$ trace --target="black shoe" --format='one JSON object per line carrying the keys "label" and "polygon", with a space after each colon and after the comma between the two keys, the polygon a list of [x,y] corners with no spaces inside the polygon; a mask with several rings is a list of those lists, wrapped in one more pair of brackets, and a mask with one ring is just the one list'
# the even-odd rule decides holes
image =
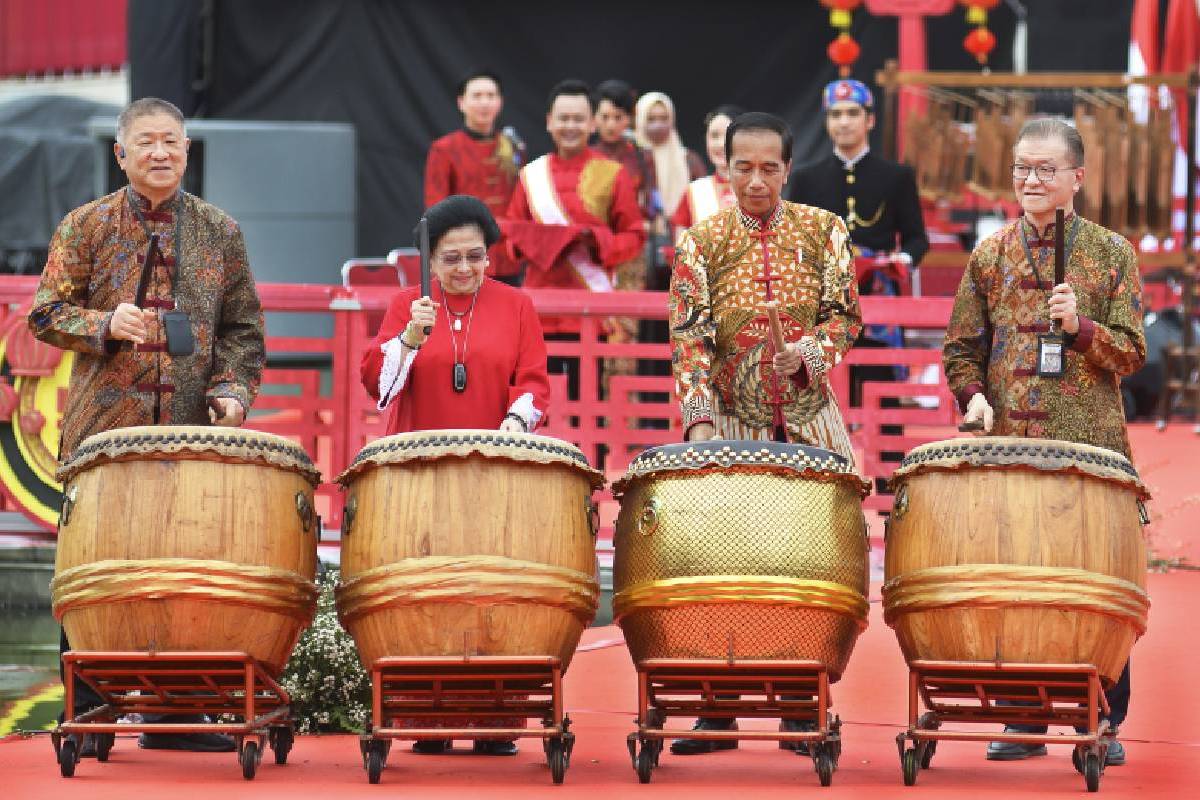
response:
{"label": "black shoe", "polygon": [[80,758],[95,758],[97,755],[97,750],[96,735],[92,734],[84,734],[78,754]]}
{"label": "black shoe", "polygon": [[139,736],[138,745],[140,749],[190,751],[195,752],[232,752],[236,750],[236,744],[233,738],[222,734],[210,733],[180,734],[158,733],[144,733]]}
{"label": "black shoe", "polygon": [[435,755],[444,753],[452,748],[452,740],[446,739],[433,739],[431,740],[420,740],[414,741],[411,748],[413,753],[425,755]]}
{"label": "black shoe", "polygon": [[1126,752],[1124,747],[1119,741],[1114,739],[1107,749],[1105,760],[1105,766],[1123,766],[1126,762]]}
{"label": "black shoe", "polygon": [[[797,732],[808,732],[815,731],[816,727],[814,723],[805,721],[789,720],[781,720],[779,728],[780,731]],[[804,741],[778,741],[779,748],[785,750],[790,750],[799,755],[808,756],[809,752],[808,742]]]}
{"label": "black shoe", "polygon": [[502,756],[515,756],[518,752],[518,747],[516,741],[480,740],[475,740],[473,744],[473,753],[477,755]]}
{"label": "black shoe", "polygon": [[[674,755],[691,755],[704,754],[719,751],[737,749],[739,742],[735,739],[726,740],[681,738],[672,742],[670,749]],[[699,718],[692,730],[738,730],[736,720],[714,719]]]}
{"label": "black shoe", "polygon": [[[1004,761],[1022,760],[1027,758],[1047,755],[1047,749],[1045,744],[1029,744],[1010,742],[990,742],[987,749],[986,756],[987,760]],[[1014,725],[1006,725],[1003,732],[1007,734],[1032,733],[1043,734],[1047,731],[1045,727],[1032,728],[1028,726]]]}

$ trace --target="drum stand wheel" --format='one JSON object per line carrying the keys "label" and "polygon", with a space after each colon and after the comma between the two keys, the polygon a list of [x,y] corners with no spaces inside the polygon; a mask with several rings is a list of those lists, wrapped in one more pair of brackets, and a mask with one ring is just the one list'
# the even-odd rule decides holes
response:
{"label": "drum stand wheel", "polygon": [[[1098,792],[1105,756],[1113,735],[1103,718],[1109,711],[1094,665],[1018,664],[983,662],[949,662],[917,660],[910,662],[909,728],[896,736],[905,787],[915,785],[921,769],[928,769],[940,740],[983,742],[1002,741],[1036,744],[1073,744],[1072,765],[1083,775],[1088,792]],[[1088,733],[1055,734],[995,733],[994,724],[1020,724],[1058,725],[1086,729]],[[988,731],[939,730],[946,723],[988,724]],[[918,716],[921,702],[930,710]]]}
{"label": "drum stand wheel", "polygon": [[[829,712],[829,679],[824,664],[814,661],[710,659],[649,659],[637,663],[639,690],[637,731],[627,735],[627,746],[633,767],[640,783],[649,783],[658,764],[666,739],[675,737],[720,740],[770,740],[806,743],[821,786],[830,786],[841,753],[840,720]],[[669,717],[732,719],[742,718],[777,719],[809,724],[804,729],[771,731],[665,729]]]}
{"label": "drum stand wheel", "polygon": [[[167,734],[220,733],[234,737],[238,745],[238,762],[245,780],[253,779],[268,740],[278,764],[284,764],[294,739],[288,694],[253,657],[243,652],[140,652],[72,651],[63,654],[65,706],[74,709],[74,688],[78,680],[86,684],[102,699],[99,707],[68,717],[50,734],[62,777],[73,777],[85,736],[94,736],[97,762],[108,762],[117,733],[162,733]],[[201,717],[197,722],[118,723],[119,718],[129,715],[184,715]],[[224,715],[240,717],[242,722],[206,722],[204,718],[217,719]]]}

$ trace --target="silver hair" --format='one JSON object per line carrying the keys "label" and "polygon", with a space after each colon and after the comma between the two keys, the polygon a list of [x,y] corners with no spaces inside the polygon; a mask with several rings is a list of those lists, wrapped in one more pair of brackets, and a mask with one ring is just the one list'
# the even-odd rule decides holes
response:
{"label": "silver hair", "polygon": [[1038,118],[1027,122],[1022,126],[1014,143],[1014,148],[1025,139],[1058,139],[1065,144],[1073,168],[1083,167],[1084,161],[1084,145],[1081,135],[1075,127],[1059,119],[1053,118]]}
{"label": "silver hair", "polygon": [[117,141],[125,145],[124,138],[132,122],[141,117],[156,114],[164,114],[172,118],[185,128],[186,136],[185,117],[178,107],[168,101],[154,97],[145,97],[133,101],[124,108],[117,119]]}

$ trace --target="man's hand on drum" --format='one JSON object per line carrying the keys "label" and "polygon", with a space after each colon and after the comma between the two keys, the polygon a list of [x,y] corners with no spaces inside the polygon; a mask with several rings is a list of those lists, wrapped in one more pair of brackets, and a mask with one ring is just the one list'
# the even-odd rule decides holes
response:
{"label": "man's hand on drum", "polygon": [[963,420],[964,425],[974,422],[982,422],[983,427],[981,431],[976,431],[976,435],[990,433],[993,427],[994,419],[994,412],[983,392],[977,392],[970,398]]}
{"label": "man's hand on drum", "polygon": [[245,417],[245,411],[240,401],[235,398],[226,397],[209,398],[209,418],[214,425],[226,427],[236,427],[241,425]]}
{"label": "man's hand on drum", "polygon": [[686,441],[706,441],[716,438],[715,426],[710,422],[698,422],[690,427],[687,432],[686,437]]}
{"label": "man's hand on drum", "polygon": [[148,336],[149,325],[157,318],[157,312],[153,310],[143,310],[130,303],[120,303],[114,311],[110,319],[108,329],[108,338],[119,340],[125,340],[138,344],[144,344]]}
{"label": "man's hand on drum", "polygon": [[439,304],[428,297],[421,297],[414,300],[410,307],[411,319],[401,338],[403,343],[412,347],[420,347],[425,341],[427,337],[425,333],[425,328],[432,328],[436,320],[436,310]]}
{"label": "man's hand on drum", "polygon": [[1068,334],[1076,334],[1079,330],[1079,319],[1077,311],[1077,300],[1073,288],[1066,282],[1055,287],[1049,300],[1049,315],[1051,319],[1059,321],[1064,332]]}
{"label": "man's hand on drum", "polygon": [[777,375],[784,377],[790,377],[798,372],[802,367],[804,363],[798,343],[789,343],[784,350],[775,353],[772,359],[772,367]]}

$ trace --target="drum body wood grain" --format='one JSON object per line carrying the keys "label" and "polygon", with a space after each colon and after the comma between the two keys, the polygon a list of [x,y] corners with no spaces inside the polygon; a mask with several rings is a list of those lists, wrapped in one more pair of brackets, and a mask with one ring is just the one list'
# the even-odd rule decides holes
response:
{"label": "drum body wood grain", "polygon": [[584,628],[595,615],[599,594],[596,573],[592,491],[603,482],[578,449],[565,442],[536,435],[452,430],[400,434],[375,441],[361,452],[352,467],[338,479],[347,491],[342,544],[342,583],[337,592],[340,617],[356,641],[364,666],[383,656],[552,655],[568,665]]}
{"label": "drum body wood grain", "polygon": [[787,444],[717,440],[653,448],[640,455],[613,489],[622,502],[614,536],[614,611],[635,663],[650,658],[812,659],[825,663],[833,680],[839,679],[858,636],[867,624],[867,547],[860,501],[867,488],[843,458],[824,450]]}
{"label": "drum body wood grain", "polygon": [[157,426],[114,430],[88,438],[63,470],[65,501],[60,521],[53,606],[74,649],[96,651],[242,651],[257,659],[274,674],[281,672],[299,636],[315,613],[317,520],[313,508],[313,488],[320,479],[304,451],[289,440],[260,432],[192,426]]}
{"label": "drum body wood grain", "polygon": [[1117,679],[1137,637],[1144,633],[1149,604],[1145,591],[1146,550],[1142,535],[1139,503],[1146,493],[1129,462],[1116,452],[1053,440],[998,438],[931,443],[911,452],[893,479],[897,494],[886,538],[884,601],[885,619],[895,630],[906,658],[960,661],[1095,664],[1107,684]]}

